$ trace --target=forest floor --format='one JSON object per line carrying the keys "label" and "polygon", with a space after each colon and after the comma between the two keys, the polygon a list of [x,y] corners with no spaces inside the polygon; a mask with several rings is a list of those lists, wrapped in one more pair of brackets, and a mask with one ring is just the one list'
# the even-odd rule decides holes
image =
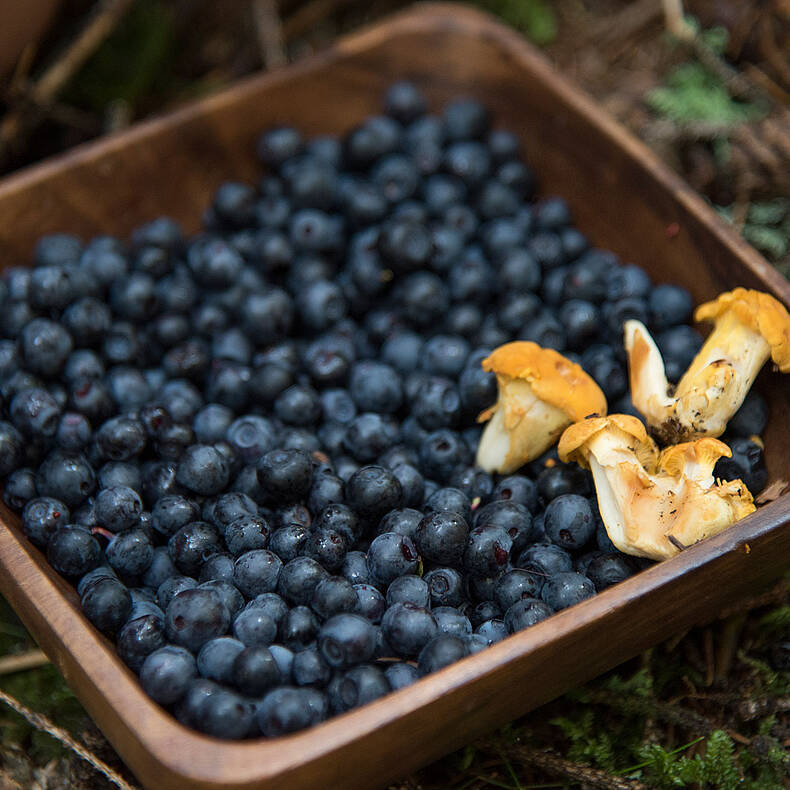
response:
{"label": "forest floor", "polygon": [[[584,686],[406,778],[392,787],[424,790],[496,788],[742,788],[772,790],[790,786],[790,580],[789,576],[714,620],[673,638]],[[787,0],[694,0],[686,3],[696,35],[690,41],[669,33],[658,0],[483,0],[477,3],[531,37],[555,64],[654,149],[788,277],[790,273],[790,6]],[[0,174],[214,90],[264,65],[296,59],[330,45],[339,35],[406,5],[398,0],[282,0],[279,14],[270,14],[273,3],[257,2],[257,27],[249,4],[212,3],[207,0],[103,0],[98,9],[128,6],[111,24],[112,31],[87,61],[74,60],[68,46],[91,19],[89,0],[67,0],[50,34],[38,49],[25,52],[14,73],[0,82]],[[134,787],[135,781],[51,665],[35,654],[36,646],[5,602],[0,599],[0,691],[56,723]],[[114,784],[42,729],[0,704],[0,789],[109,788]],[[43,81],[52,92],[42,105],[30,98]],[[65,79],[44,81],[50,66],[65,66]],[[17,656],[29,656],[30,668],[12,671]]]}

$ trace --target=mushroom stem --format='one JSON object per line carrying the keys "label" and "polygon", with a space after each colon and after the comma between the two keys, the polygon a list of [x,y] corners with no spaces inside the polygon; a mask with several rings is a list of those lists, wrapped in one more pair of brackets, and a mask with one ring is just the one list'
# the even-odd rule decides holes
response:
{"label": "mushroom stem", "polygon": [[692,427],[696,434],[718,436],[723,433],[729,420],[741,405],[759,372],[770,357],[770,346],[760,334],[739,321],[733,312],[721,317],[677,386],[676,393],[676,416],[683,423]]}
{"label": "mushroom stem", "polygon": [[697,436],[718,436],[723,433],[729,420],[739,408],[763,365],[771,358],[781,372],[790,372],[790,316],[784,306],[768,294],[737,288],[699,307],[695,313],[696,320],[714,320],[714,328],[673,392],[667,380],[660,352],[644,325],[634,319],[625,323],[624,340],[629,362],[629,375],[633,403],[645,416],[653,434],[665,443],[670,444]]}
{"label": "mushroom stem", "polygon": [[493,409],[483,413],[479,419],[485,419],[493,412],[484,430],[479,443],[476,459],[476,464],[489,473],[496,472],[507,474],[514,472],[528,460],[538,457],[555,443],[569,423],[568,415],[560,409],[539,399],[528,382],[498,375],[499,395],[498,401]]}

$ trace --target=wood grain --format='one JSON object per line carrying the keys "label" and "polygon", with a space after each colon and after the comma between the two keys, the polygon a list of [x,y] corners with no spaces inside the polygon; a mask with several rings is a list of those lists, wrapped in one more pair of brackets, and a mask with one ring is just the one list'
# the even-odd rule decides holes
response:
{"label": "wood grain", "polygon": [[[344,41],[330,51],[279,72],[254,78],[197,104],[23,172],[0,185],[0,255],[4,264],[25,263],[39,234],[54,231],[127,234],[137,223],[168,212],[192,231],[213,189],[227,177],[255,179],[254,143],[261,128],[279,123],[295,123],[309,132],[341,132],[379,108],[382,89],[394,78],[409,77],[423,86],[434,108],[458,93],[478,96],[492,108],[497,122],[517,130],[545,193],[566,196],[582,230],[594,241],[647,268],[655,280],[681,282],[700,300],[739,284],[769,291],[790,305],[790,286],[753,250],[733,234],[693,192],[646,149],[561,77],[522,39],[483,14],[461,6],[438,4],[418,7]],[[255,788],[373,787],[388,782],[611,667],[681,629],[714,616],[723,607],[786,570],[790,553],[790,495],[767,505],[729,531],[400,692],[300,734],[266,742],[225,743],[188,731],[148,699],[112,648],[81,616],[73,590],[54,574],[41,556],[20,534],[16,517],[3,509],[0,533],[0,588],[127,763],[147,787],[239,790]],[[779,377],[766,371],[759,382],[772,407],[765,438],[771,477],[790,477],[790,399]]]}

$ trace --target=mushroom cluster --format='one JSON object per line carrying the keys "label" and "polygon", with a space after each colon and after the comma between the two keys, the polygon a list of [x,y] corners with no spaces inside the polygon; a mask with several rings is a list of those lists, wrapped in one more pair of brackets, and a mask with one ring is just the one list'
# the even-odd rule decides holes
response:
{"label": "mushroom cluster", "polygon": [[756,377],[770,357],[780,372],[790,372],[790,315],[779,301],[762,292],[738,288],[696,308],[696,321],[714,321],[713,330],[675,388],[667,380],[662,355],[643,323],[633,320],[625,321],[624,334],[632,401],[647,423],[627,414],[607,415],[606,399],[595,383],[580,367],[558,353],[532,343],[516,342],[501,346],[483,361],[483,369],[495,372],[499,390],[497,403],[479,416],[480,421],[489,420],[479,445],[476,463],[488,472],[511,473],[559,441],[558,454],[563,462],[574,461],[592,472],[601,516],[610,539],[624,553],[658,560],[668,558],[698,541],[714,535],[755,510],[752,494],[741,480],[721,481],[713,476],[717,460],[732,455],[730,448],[718,439],[745,398]]}

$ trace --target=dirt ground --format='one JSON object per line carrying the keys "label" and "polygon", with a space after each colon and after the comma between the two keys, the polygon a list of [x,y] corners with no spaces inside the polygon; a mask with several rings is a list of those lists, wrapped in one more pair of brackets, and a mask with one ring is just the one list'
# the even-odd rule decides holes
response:
{"label": "dirt ground", "polygon": [[[776,789],[790,786],[790,577],[711,623],[681,635],[549,705],[404,779],[394,787],[429,790],[473,788],[642,788],[663,787]],[[790,276],[790,2],[786,0],[687,0],[686,9],[694,19],[669,33],[660,0],[482,0],[479,4],[540,43],[549,58],[674,167],[784,273]],[[203,0],[67,0],[44,42],[26,50],[13,73],[0,82],[0,173],[8,172],[101,134],[212,91],[264,65],[296,60],[331,44],[339,35],[406,5],[396,0],[296,0],[214,3]],[[0,706],[0,788],[101,788],[114,786],[92,767],[4,706]],[[52,719],[133,785],[133,779],[50,665],[0,675],[0,690]],[[28,653],[36,647],[5,603],[0,600],[0,657]],[[73,41],[103,12],[111,23],[101,45],[86,59],[75,59]],[[52,67],[66,74],[53,91]]]}

